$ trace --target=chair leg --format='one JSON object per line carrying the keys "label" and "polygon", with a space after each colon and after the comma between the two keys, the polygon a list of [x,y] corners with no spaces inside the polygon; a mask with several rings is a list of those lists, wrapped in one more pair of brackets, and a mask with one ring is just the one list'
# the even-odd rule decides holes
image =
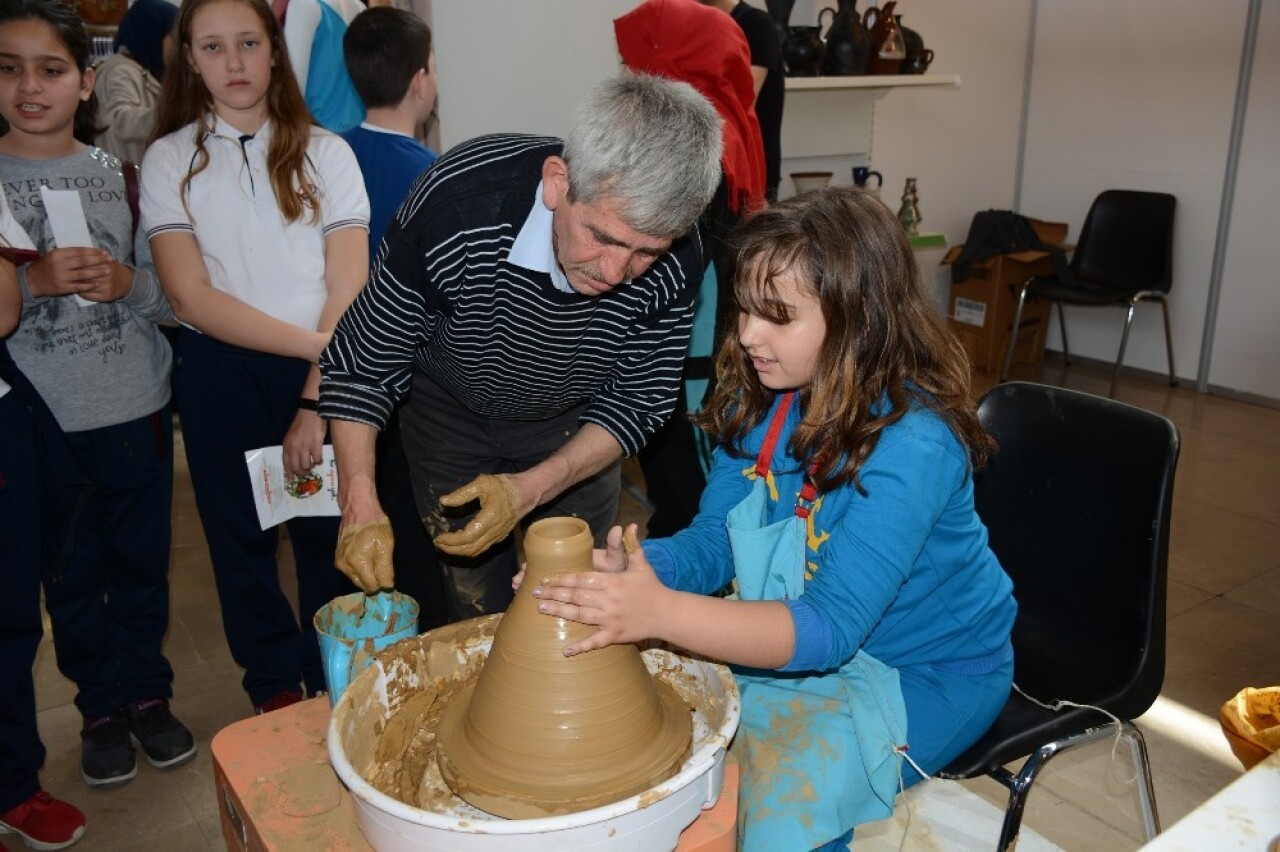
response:
{"label": "chair leg", "polygon": [[1149,760],[1144,737],[1139,728],[1128,721],[1122,724],[1122,735],[1129,744],[1132,761],[1138,773],[1137,790],[1147,840],[1152,841],[1161,830]]}
{"label": "chair leg", "polygon": [[[1032,785],[1049,760],[1059,754],[1090,744],[1111,739],[1116,735],[1116,724],[1110,723],[1040,747],[1026,760],[1016,776],[1002,769],[990,775],[1010,790],[1005,816],[996,852],[1009,852],[1016,844],[1028,796]],[[1144,739],[1139,729],[1130,722],[1122,722],[1119,734],[1129,743],[1131,756],[1138,776],[1138,795],[1144,829],[1148,840],[1153,839],[1160,830],[1154,791]]]}
{"label": "chair leg", "polygon": [[1123,361],[1125,351],[1138,299],[1136,296],[1129,304],[1119,349],[1113,372],[1108,397],[1114,398]]}
{"label": "chair leg", "polygon": [[1169,385],[1172,387],[1178,384],[1174,366],[1174,360],[1171,337],[1169,314],[1167,299],[1162,296],[1159,299],[1162,309],[1165,335],[1169,376]]}
{"label": "chair leg", "polygon": [[1063,347],[1064,361],[1064,365],[1070,366],[1071,360],[1068,343],[1065,319],[1065,305],[1060,302],[1054,304],[1057,311]]}
{"label": "chair leg", "polygon": [[1009,334],[1003,366],[999,381],[1002,383],[1008,380],[1017,341],[1017,332],[1019,328],[1027,291],[1032,279],[1028,279],[1021,287],[1018,302],[1012,324],[1009,330]]}

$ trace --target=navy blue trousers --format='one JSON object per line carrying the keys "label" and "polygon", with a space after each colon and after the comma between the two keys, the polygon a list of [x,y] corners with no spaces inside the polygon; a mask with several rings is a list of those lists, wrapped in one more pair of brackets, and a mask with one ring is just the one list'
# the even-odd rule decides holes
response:
{"label": "navy blue trousers", "polygon": [[[10,809],[33,795],[39,788],[38,773],[45,759],[45,750],[38,734],[32,668],[42,635],[40,608],[39,462],[36,424],[32,411],[15,388],[0,399],[0,540],[7,605],[5,617],[0,620],[0,811]],[[6,380],[13,375],[0,373]],[[0,350],[0,359],[8,358]]]}
{"label": "navy blue trousers", "polygon": [[172,696],[173,670],[160,648],[169,623],[169,561],[173,478],[172,413],[167,406],[152,415],[112,426],[65,434],[65,441],[88,481],[84,484],[46,483],[45,527],[52,530],[43,561],[46,606],[51,620],[59,671],[78,685],[76,705],[87,719],[102,716],[132,702]]}
{"label": "navy blue trousers", "polygon": [[312,621],[315,611],[335,597],[355,590],[333,566],[339,518],[296,518],[286,524],[295,562],[300,616],[295,616],[279,580],[276,557],[280,542],[279,528],[260,529],[244,454],[248,450],[281,444],[295,416],[309,365],[304,361],[247,350],[183,329],[178,340],[177,388],[182,401],[180,420],[197,506],[210,551],[226,636],[234,660],[245,669],[243,685],[255,706],[302,683],[309,694],[326,688]]}

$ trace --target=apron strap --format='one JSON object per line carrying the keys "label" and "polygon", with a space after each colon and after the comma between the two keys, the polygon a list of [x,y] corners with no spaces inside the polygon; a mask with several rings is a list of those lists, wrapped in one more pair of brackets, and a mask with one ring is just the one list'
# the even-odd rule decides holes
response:
{"label": "apron strap", "polygon": [[779,437],[795,392],[788,392],[783,397],[771,421],[763,444],[758,456],[755,471],[758,477],[766,477],[768,473]]}
{"label": "apron strap", "polygon": [[[755,470],[757,476],[764,478],[768,474],[781,432],[794,395],[794,391],[785,394],[771,420],[764,442],[758,455]],[[809,467],[801,490],[796,500],[795,516],[806,520],[811,512],[812,505],[817,496],[817,490],[812,477],[823,460],[821,456]]]}

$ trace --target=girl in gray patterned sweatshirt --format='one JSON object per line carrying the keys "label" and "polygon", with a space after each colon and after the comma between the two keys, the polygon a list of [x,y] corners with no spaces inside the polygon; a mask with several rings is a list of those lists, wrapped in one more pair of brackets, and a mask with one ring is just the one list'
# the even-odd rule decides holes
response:
{"label": "girl in gray patterned sweatshirt", "polygon": [[[169,379],[172,354],[157,325],[174,319],[157,281],[146,240],[137,238],[123,162],[85,143],[92,138],[93,71],[87,67],[88,40],[77,17],[57,0],[0,0],[0,180],[14,217],[39,255],[16,269],[23,304],[18,327],[8,342],[9,353],[54,415],[41,425],[42,464],[47,465],[47,499],[42,499],[43,577],[59,669],[78,686],[76,704],[82,715],[82,779],[89,785],[118,784],[136,775],[135,739],[153,767],[173,767],[195,756],[195,740],[168,710],[174,672],[160,649],[169,620],[168,571],[173,464]],[[55,193],[83,209],[91,245],[58,245],[46,208]],[[54,469],[75,471],[72,476],[53,476]]]}

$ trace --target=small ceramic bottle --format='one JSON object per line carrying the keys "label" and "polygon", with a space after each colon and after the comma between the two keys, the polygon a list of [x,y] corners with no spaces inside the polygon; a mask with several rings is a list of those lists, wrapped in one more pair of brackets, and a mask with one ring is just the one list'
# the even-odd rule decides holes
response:
{"label": "small ceramic bottle", "polygon": [[918,228],[921,218],[918,202],[918,196],[916,186],[916,179],[912,177],[907,177],[897,217],[909,235],[914,235],[918,233]]}

